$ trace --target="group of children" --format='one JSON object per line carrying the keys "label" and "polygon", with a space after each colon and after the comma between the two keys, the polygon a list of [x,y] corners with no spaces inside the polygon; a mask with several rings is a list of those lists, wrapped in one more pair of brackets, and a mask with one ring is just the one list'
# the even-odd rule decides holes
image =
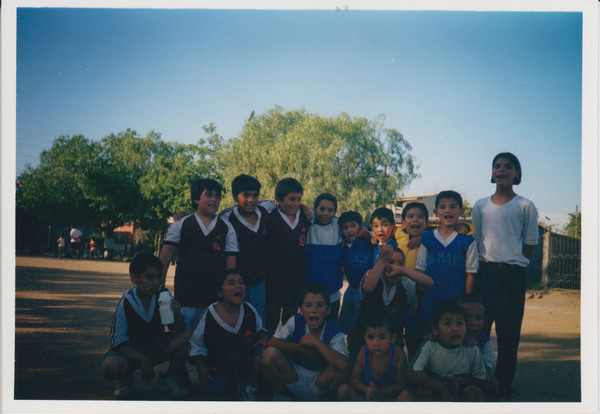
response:
{"label": "group of children", "polygon": [[[379,207],[371,213],[370,229],[363,225],[361,214],[350,210],[337,217],[337,199],[327,192],[318,196],[312,209],[302,204],[303,186],[291,177],[277,182],[274,201],[259,201],[261,184],[254,178],[244,174],[234,178],[231,187],[236,206],[219,213],[222,186],[211,179],[198,179],[191,187],[191,202],[196,212],[173,223],[166,233],[160,259],[142,253],[132,260],[129,277],[136,286],[124,295],[116,311],[111,332],[111,348],[102,365],[103,377],[117,382],[115,397],[128,397],[134,372],[139,367],[145,380],[153,377],[152,366],[160,361],[172,360],[166,375],[160,377],[157,386],[176,399],[187,395],[191,385],[185,369],[186,359],[197,369],[201,400],[257,400],[257,396],[272,395],[273,400],[436,401],[483,401],[506,396],[512,381],[523,309],[515,309],[524,299],[524,270],[531,247],[538,243],[534,204],[511,191],[521,178],[521,166],[514,155],[501,152],[492,162],[492,182],[496,184],[496,194],[475,204],[472,227],[458,222],[464,211],[460,194],[446,190],[437,195],[434,213],[441,222],[435,230],[427,231],[428,210],[422,203],[410,203],[402,210],[402,226],[396,229],[393,211]],[[158,290],[164,288],[167,270],[176,249],[180,251],[175,273],[175,297],[170,306],[177,316],[166,334],[158,316]],[[495,320],[498,343],[498,367],[489,334]],[[342,299],[343,275],[349,282]]]}

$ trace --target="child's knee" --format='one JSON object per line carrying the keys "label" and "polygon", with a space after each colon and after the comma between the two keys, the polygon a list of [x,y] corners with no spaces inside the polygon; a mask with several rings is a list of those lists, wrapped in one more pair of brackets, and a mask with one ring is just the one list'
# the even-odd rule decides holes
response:
{"label": "child's knee", "polygon": [[484,393],[478,386],[474,385],[467,385],[463,390],[463,397],[465,401],[472,402],[483,402],[485,399],[485,395]]}
{"label": "child's knee", "polygon": [[104,360],[101,366],[101,373],[103,377],[108,380],[114,380],[124,378],[128,374],[130,369],[130,365],[124,357],[112,356]]}
{"label": "child's knee", "polygon": [[283,356],[282,352],[278,349],[274,347],[268,347],[264,349],[260,355],[260,360],[262,365],[267,367],[272,365],[281,360]]}
{"label": "child's knee", "polygon": [[338,400],[342,401],[346,401],[350,400],[350,392],[351,384],[347,383],[341,385],[340,386],[337,391],[337,394]]}

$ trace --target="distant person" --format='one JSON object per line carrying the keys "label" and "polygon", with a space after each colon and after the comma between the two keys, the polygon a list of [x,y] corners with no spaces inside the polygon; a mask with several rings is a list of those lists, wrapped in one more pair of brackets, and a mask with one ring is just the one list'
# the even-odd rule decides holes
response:
{"label": "distant person", "polygon": [[461,306],[452,301],[443,301],[435,304],[431,312],[432,331],[436,341],[426,341],[419,349],[416,356],[410,363],[408,377],[418,388],[417,393],[419,401],[456,401],[481,402],[485,400],[485,395],[493,390],[493,386],[488,377],[483,357],[477,345],[469,347],[462,345],[466,335],[466,328],[464,312]]}
{"label": "distant person", "polygon": [[180,256],[177,262],[174,283],[175,297],[182,305],[182,312],[185,322],[186,330],[194,330],[202,312],[212,303],[218,299],[214,288],[215,278],[225,271],[236,267],[236,256],[239,250],[235,229],[229,222],[217,216],[221,201],[222,185],[216,181],[205,177],[195,180],[191,187],[191,204],[196,211],[171,225],[167,231],[160,257],[163,264],[163,286],[166,280],[167,271],[174,253],[178,248]]}
{"label": "distant person", "polygon": [[89,249],[90,257],[96,257],[96,244],[93,238],[94,237],[91,237],[89,243]]}
{"label": "distant person", "polygon": [[74,227],[70,227],[70,242],[71,256],[77,255],[77,259],[81,256],[82,252],[81,245],[82,232],[78,229]]}
{"label": "distant person", "polygon": [[104,258],[112,258],[114,253],[115,243],[111,236],[104,239]]}
{"label": "distant person", "polygon": [[65,256],[65,250],[66,242],[65,238],[63,234],[60,234],[58,240],[57,238],[58,254],[58,258],[61,258]]}
{"label": "distant person", "polygon": [[478,245],[480,265],[478,291],[484,299],[485,312],[483,332],[489,336],[494,322],[498,346],[498,356],[495,375],[499,382],[498,393],[501,398],[509,398],[512,393],[512,383],[516,369],[521,326],[524,312],[525,292],[525,269],[529,262],[528,258],[537,246],[539,239],[536,208],[533,203],[514,192],[513,186],[520,184],[522,177],[522,169],[516,156],[507,152],[496,154],[493,160],[491,182],[496,185],[496,191],[492,196],[481,199],[474,204],[472,217],[475,230],[475,239]]}
{"label": "distant person", "polygon": [[176,300],[170,304],[175,316],[175,323],[169,326],[172,332],[166,333],[161,322],[157,295],[162,279],[162,262],[150,253],[141,253],[132,260],[129,267],[129,277],[135,286],[124,294],[117,307],[113,320],[110,336],[110,350],[105,356],[101,368],[101,373],[105,379],[115,381],[116,388],[114,395],[116,399],[126,399],[131,397],[131,388],[136,370],[140,368],[142,379],[149,381],[154,377],[154,366],[164,361],[171,361],[165,376],[159,377],[159,388],[175,398],[186,396],[189,391],[177,382],[176,378],[180,377],[185,368],[188,333],[183,333],[184,323],[180,311],[180,305]]}
{"label": "distant person", "polygon": [[338,399],[342,401],[411,401],[415,398],[409,388],[407,376],[407,362],[405,352],[396,344],[396,335],[391,318],[386,313],[375,313],[368,316],[364,323],[364,337],[366,345],[362,347],[352,371],[350,383],[341,385],[338,390]]}
{"label": "distant person", "polygon": [[246,300],[254,306],[264,323],[266,315],[266,296],[265,283],[266,261],[265,250],[266,224],[269,214],[268,210],[262,206],[258,205],[260,195],[261,183],[255,178],[244,173],[234,178],[231,184],[231,191],[233,198],[237,205],[222,212],[219,216],[228,221],[234,227],[239,245],[239,253],[237,257],[237,268],[243,277],[246,291]]}

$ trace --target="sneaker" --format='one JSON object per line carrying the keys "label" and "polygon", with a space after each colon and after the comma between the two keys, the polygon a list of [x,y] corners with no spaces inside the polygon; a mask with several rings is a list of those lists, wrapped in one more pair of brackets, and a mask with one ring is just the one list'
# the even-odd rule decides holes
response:
{"label": "sneaker", "polygon": [[116,380],[115,385],[114,398],[121,400],[130,398],[132,394],[133,375],[129,375],[126,379],[122,380]]}
{"label": "sneaker", "polygon": [[248,383],[245,388],[241,393],[240,398],[241,401],[256,401],[257,389],[257,388],[249,384]]}
{"label": "sneaker", "polygon": [[181,386],[172,378],[163,374],[160,374],[157,381],[156,388],[160,391],[165,393],[173,398],[180,398],[184,397],[188,395],[188,389]]}
{"label": "sneaker", "polygon": [[287,394],[274,393],[273,396],[273,401],[275,402],[280,401],[293,401],[291,395]]}

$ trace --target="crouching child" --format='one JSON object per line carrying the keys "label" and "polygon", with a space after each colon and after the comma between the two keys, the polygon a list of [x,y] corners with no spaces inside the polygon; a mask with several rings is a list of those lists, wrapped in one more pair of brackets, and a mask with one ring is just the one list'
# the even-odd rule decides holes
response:
{"label": "crouching child", "polygon": [[299,296],[300,311],[289,319],[275,334],[269,341],[269,346],[263,353],[262,359],[265,375],[271,384],[274,392],[274,401],[289,401],[294,398],[300,400],[316,400],[333,399],[340,384],[347,366],[348,353],[343,334],[328,316],[330,309],[330,294],[325,286],[318,284],[309,284],[302,288]]}
{"label": "crouching child", "polygon": [[485,396],[493,391],[493,386],[488,377],[483,357],[477,345],[469,347],[463,345],[466,333],[466,326],[463,308],[455,302],[443,301],[434,305],[431,314],[432,331],[436,341],[427,341],[422,345],[409,367],[409,379],[418,386],[418,400],[423,401],[485,401]]}
{"label": "crouching child", "polygon": [[191,337],[189,356],[196,368],[201,389],[200,399],[213,401],[256,400],[257,388],[261,373],[260,354],[267,342],[267,334],[262,324],[262,320],[253,306],[245,301],[245,284],[237,269],[231,269],[216,278],[217,294],[220,300],[212,304],[202,313],[198,324]]}
{"label": "crouching child", "polygon": [[180,312],[181,306],[176,300],[169,305],[174,312],[175,322],[169,326],[170,332],[165,332],[165,327],[161,322],[157,297],[162,281],[162,262],[150,253],[140,253],[130,262],[129,273],[131,281],[135,286],[124,294],[118,305],[113,318],[110,337],[110,350],[105,356],[101,368],[101,373],[105,379],[115,381],[116,387],[114,394],[116,399],[126,399],[132,396],[132,386],[135,370],[140,369],[143,380],[150,381],[154,376],[154,366],[169,359],[170,363],[166,375],[158,377],[157,387],[174,398],[184,397],[189,391],[176,380],[185,377],[185,364],[189,334],[184,333],[184,322]]}

